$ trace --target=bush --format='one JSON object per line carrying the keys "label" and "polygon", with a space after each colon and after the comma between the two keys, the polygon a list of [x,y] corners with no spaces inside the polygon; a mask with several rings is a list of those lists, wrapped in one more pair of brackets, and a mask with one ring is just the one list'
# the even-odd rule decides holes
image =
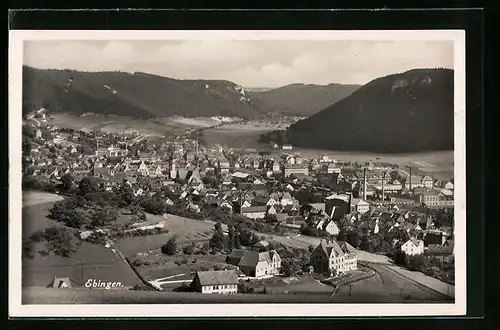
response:
{"label": "bush", "polygon": [[48,255],[50,254],[46,251],[44,250],[39,250],[38,253],[43,257],[47,256]]}
{"label": "bush", "polygon": [[408,268],[411,270],[419,270],[424,268],[424,256],[420,254],[419,255],[415,255],[411,256],[408,257]]}
{"label": "bush", "polygon": [[184,265],[188,263],[188,259],[183,259],[181,262],[182,265]]}
{"label": "bush", "polygon": [[22,259],[26,259],[24,258],[30,259],[34,258],[33,251],[33,245],[31,241],[27,240],[23,240],[22,245]]}
{"label": "bush", "polygon": [[401,265],[406,266],[407,262],[406,254],[405,252],[398,249],[394,253],[393,251],[392,258],[393,260],[396,265]]}
{"label": "bush", "polygon": [[54,227],[47,228],[44,233],[44,236],[48,250],[53,252],[54,254],[62,256],[68,258],[75,252],[76,252],[77,246],[76,238],[70,230],[64,227],[52,226]]}
{"label": "bush", "polygon": [[91,243],[96,244],[106,244],[107,240],[107,236],[103,232],[97,231],[95,231],[90,234],[90,235],[86,240]]}
{"label": "bush", "polygon": [[193,288],[189,285],[183,282],[181,286],[174,289],[174,292],[193,292]]}
{"label": "bush", "polygon": [[192,255],[194,252],[194,244],[190,244],[190,245],[185,246],[183,250],[183,253],[187,255]]}
{"label": "bush", "polygon": [[171,238],[163,245],[161,249],[162,253],[169,255],[173,255],[176,254],[177,250],[177,246],[175,238]]}
{"label": "bush", "polygon": [[44,233],[42,231],[38,230],[30,236],[30,240],[34,242],[41,242],[44,238]]}

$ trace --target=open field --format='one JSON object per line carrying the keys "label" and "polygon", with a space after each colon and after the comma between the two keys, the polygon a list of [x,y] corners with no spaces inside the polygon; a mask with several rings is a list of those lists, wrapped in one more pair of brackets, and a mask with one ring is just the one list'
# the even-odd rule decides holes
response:
{"label": "open field", "polygon": [[132,237],[118,239],[117,244],[124,255],[129,256],[159,248],[170,238],[176,236],[177,238],[177,243],[197,242],[208,241],[212,235],[214,228],[213,224],[199,220],[185,218],[173,215],[167,215],[167,219],[161,216],[156,216],[148,214],[148,221],[165,221],[165,227],[163,228],[169,231],[166,233],[155,235]]}
{"label": "open field", "polygon": [[386,266],[370,265],[376,271],[375,275],[367,279],[342,286],[333,298],[333,302],[346,303],[414,303],[425,302],[434,303],[451,302],[451,300],[444,296],[415,283],[384,267]]}
{"label": "open field", "polygon": [[207,295],[196,293],[184,293],[148,291],[117,290],[73,289],[54,289],[29,287],[23,290],[22,295],[22,303],[25,304],[180,304],[200,304],[223,303],[279,303],[284,304],[291,303],[328,303],[332,302],[330,296],[325,294],[266,294]]}
{"label": "open field", "polygon": [[[159,265],[143,266],[136,267],[137,271],[145,278],[149,280],[159,280],[171,277],[177,275],[184,275],[184,276],[172,278],[172,280],[194,279],[194,272],[203,269],[208,270],[217,266],[229,268],[232,267],[225,263],[226,254],[217,254],[213,255],[209,254],[205,255],[180,255],[170,256],[164,255],[159,251],[154,251],[157,253],[140,258],[141,260],[153,263],[157,262],[160,263]],[[178,265],[174,262],[180,262],[184,260],[188,261],[184,264]],[[131,257],[131,261],[135,260]]]}
{"label": "open field", "polygon": [[404,276],[424,285],[436,291],[454,298],[455,296],[455,286],[451,285],[417,271],[411,271],[398,266],[394,266],[386,266],[390,269]]}
{"label": "open field", "polygon": [[23,191],[22,198],[22,203],[23,207],[25,206],[29,206],[33,205],[46,203],[51,202],[55,202],[63,199],[63,197],[59,195],[46,192],[36,191]]}
{"label": "open field", "polygon": [[156,119],[136,119],[129,117],[110,115],[106,118],[104,115],[90,114],[82,116],[76,116],[68,114],[58,113],[51,115],[53,124],[62,128],[67,128],[87,130],[100,129],[105,132],[114,133],[131,132],[133,131],[145,134],[158,135],[162,135],[167,132],[181,133],[190,127],[199,127],[199,122],[187,123],[187,124],[180,121],[168,118]]}
{"label": "open field", "polygon": [[[70,258],[66,258],[51,254],[43,257],[38,251],[45,250],[45,243],[33,243],[33,259],[23,259],[22,264],[22,283],[23,287],[32,286],[47,286],[54,277],[69,277],[74,281],[73,285],[79,285],[82,281],[82,268],[83,270],[83,282],[91,278],[103,281],[119,281],[125,286],[131,286],[141,283],[128,265],[120,257],[116,255],[109,249],[101,245],[97,245],[83,242],[76,252]],[[47,202],[47,203],[25,206],[23,209],[22,226],[22,233],[23,239],[29,238],[35,231],[42,230],[54,225],[61,226],[60,224],[48,218],[47,215],[54,202]]]}
{"label": "open field", "polygon": [[267,149],[269,145],[258,142],[261,134],[278,129],[283,129],[290,124],[283,124],[261,121],[250,121],[243,123],[232,123],[224,124],[222,127],[210,128],[204,130],[204,139],[209,144],[218,144],[226,146],[230,148],[238,148],[242,147],[246,148]]}

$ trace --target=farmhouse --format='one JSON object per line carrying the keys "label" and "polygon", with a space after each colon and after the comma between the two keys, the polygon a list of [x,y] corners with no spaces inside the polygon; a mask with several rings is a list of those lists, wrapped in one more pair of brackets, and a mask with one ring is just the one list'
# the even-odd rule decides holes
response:
{"label": "farmhouse", "polygon": [[201,293],[206,294],[236,294],[237,292],[238,277],[235,270],[224,270],[222,271],[198,271],[195,276],[191,284],[192,288]]}
{"label": "farmhouse", "polygon": [[357,269],[357,256],[355,252],[350,252],[346,243],[342,242],[332,241],[328,244],[322,240],[312,253],[310,259],[310,264],[313,266],[316,273],[327,273],[331,275],[335,273],[342,273]]}
{"label": "farmhouse", "polygon": [[245,275],[256,278],[268,275],[273,275],[278,274],[281,267],[281,259],[279,255],[275,250],[260,252],[253,250],[233,249],[230,255],[226,258],[226,262],[239,267],[239,268]]}

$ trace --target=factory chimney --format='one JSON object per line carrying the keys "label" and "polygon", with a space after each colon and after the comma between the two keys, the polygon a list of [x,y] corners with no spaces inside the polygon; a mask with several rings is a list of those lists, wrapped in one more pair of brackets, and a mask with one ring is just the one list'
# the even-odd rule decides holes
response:
{"label": "factory chimney", "polygon": [[364,168],[363,179],[363,200],[366,200],[367,196],[366,193],[367,195],[367,189],[366,172],[366,168]]}
{"label": "factory chimney", "polygon": [[382,201],[386,200],[385,199],[385,190],[384,183],[386,175],[386,172],[383,172],[382,177]]}

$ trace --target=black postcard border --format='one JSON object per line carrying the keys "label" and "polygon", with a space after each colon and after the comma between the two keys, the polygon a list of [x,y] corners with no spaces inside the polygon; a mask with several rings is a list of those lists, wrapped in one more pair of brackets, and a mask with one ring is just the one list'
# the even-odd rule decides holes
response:
{"label": "black postcard border", "polygon": [[[271,30],[359,30],[462,29],[466,30],[466,85],[467,179],[467,317],[479,318],[484,316],[485,302],[485,223],[484,209],[485,205],[484,173],[485,161],[483,93],[484,37],[484,11],[477,9],[466,10],[388,10],[366,11],[357,10],[285,11],[227,11],[223,10],[209,11],[180,10],[154,11],[150,10],[136,11],[129,10],[95,11],[9,11],[9,29],[94,30],[132,30],[181,29],[196,30],[200,29],[219,30],[229,29],[234,30],[262,29]],[[416,318],[410,322],[403,318],[398,318],[396,323],[412,328],[416,325],[425,325],[431,328],[438,327],[445,318],[435,321],[432,326],[421,318]],[[293,325],[299,327],[315,326],[317,321],[293,319]],[[275,318],[265,320],[265,328],[271,328],[285,324]],[[178,319],[170,318],[168,326],[176,325]],[[7,221],[4,221],[4,233],[8,234]],[[487,295],[492,298],[493,292],[488,291]],[[67,322],[74,322],[67,319],[64,326],[70,326]],[[352,320],[353,325],[361,320]],[[215,325],[225,319],[218,319]],[[100,322],[99,326],[104,326],[105,322]],[[368,318],[372,321],[378,318]]]}

